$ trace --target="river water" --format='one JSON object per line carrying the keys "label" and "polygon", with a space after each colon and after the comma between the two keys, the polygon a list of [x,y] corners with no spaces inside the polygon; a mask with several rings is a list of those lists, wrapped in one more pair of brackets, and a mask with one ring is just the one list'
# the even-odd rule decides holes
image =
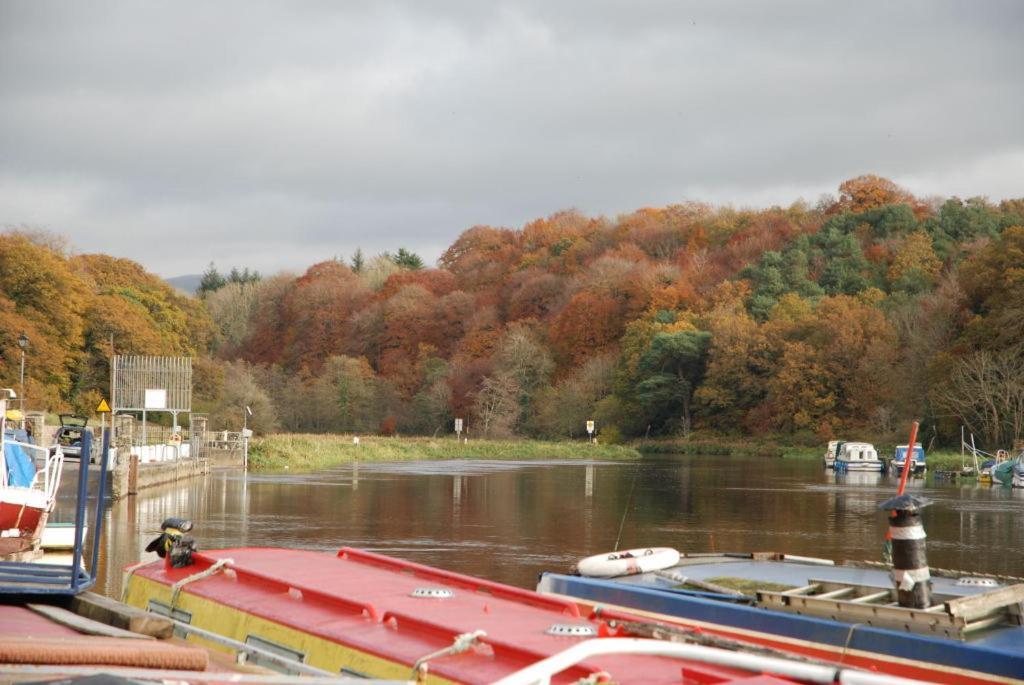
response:
{"label": "river water", "polygon": [[[349,545],[532,589],[541,570],[568,570],[578,558],[618,547],[670,546],[689,551],[775,551],[839,559],[879,560],[887,519],[875,506],[896,491],[896,479],[876,474],[834,475],[812,460],[683,456],[650,458],[637,462],[589,461],[444,461],[353,464],[308,474],[246,474],[224,470],[177,485],[152,489],[108,506],[100,551],[98,591],[115,596],[120,593],[122,567],[148,557],[143,550],[165,517],[180,516],[194,520],[193,535],[200,547],[273,546],[332,551]],[[923,513],[931,566],[1020,575],[1024,569],[1024,490],[940,482],[912,480],[909,489],[934,501]],[[73,515],[63,501],[52,520],[67,520]]]}

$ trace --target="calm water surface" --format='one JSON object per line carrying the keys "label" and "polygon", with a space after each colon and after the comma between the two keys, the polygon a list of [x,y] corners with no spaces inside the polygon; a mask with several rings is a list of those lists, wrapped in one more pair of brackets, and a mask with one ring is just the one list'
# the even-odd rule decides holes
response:
{"label": "calm water surface", "polygon": [[[879,559],[887,520],[875,505],[895,492],[896,479],[874,474],[836,476],[813,461],[759,458],[681,457],[628,463],[604,461],[444,461],[354,464],[312,474],[245,475],[236,471],[222,471],[178,485],[144,491],[137,497],[112,504],[107,511],[101,549],[100,590],[114,596],[120,592],[121,568],[146,556],[142,550],[167,516],[185,516],[196,522],[193,534],[201,548],[275,546],[330,551],[349,545],[532,589],[541,570],[566,570],[581,557],[612,549],[621,530],[620,547],[669,546],[692,551],[776,551],[841,559]],[[1020,575],[1024,569],[1024,490],[936,482],[913,480],[909,488],[935,501],[923,514],[931,566]],[[68,520],[72,513],[65,507],[57,510],[53,520]]]}

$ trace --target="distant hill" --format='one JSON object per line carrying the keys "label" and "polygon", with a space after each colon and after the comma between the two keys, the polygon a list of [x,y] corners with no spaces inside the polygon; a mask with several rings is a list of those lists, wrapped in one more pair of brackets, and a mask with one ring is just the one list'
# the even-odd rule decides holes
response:
{"label": "distant hill", "polygon": [[164,279],[169,285],[181,291],[191,295],[194,295],[199,286],[202,276],[201,274],[190,274]]}

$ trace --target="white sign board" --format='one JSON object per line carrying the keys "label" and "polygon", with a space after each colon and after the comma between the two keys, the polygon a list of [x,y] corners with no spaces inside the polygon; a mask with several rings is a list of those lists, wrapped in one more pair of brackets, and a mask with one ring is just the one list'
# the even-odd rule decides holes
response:
{"label": "white sign board", "polygon": [[455,431],[458,433],[461,433],[463,429],[463,418],[456,418],[454,422]]}
{"label": "white sign board", "polygon": [[144,409],[156,409],[161,410],[167,408],[167,393],[166,389],[151,389],[147,388],[144,392]]}
{"label": "white sign board", "polygon": [[588,434],[593,434],[595,427],[595,422],[592,420],[590,420],[586,422],[586,427]]}

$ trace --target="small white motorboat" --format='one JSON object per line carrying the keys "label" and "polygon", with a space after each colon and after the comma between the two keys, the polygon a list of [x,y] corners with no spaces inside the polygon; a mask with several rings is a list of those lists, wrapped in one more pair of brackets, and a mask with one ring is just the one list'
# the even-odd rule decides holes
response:
{"label": "small white motorboat", "polygon": [[884,472],[885,464],[878,456],[877,452],[872,444],[861,442],[844,442],[835,460],[834,468],[837,473],[857,471]]}

